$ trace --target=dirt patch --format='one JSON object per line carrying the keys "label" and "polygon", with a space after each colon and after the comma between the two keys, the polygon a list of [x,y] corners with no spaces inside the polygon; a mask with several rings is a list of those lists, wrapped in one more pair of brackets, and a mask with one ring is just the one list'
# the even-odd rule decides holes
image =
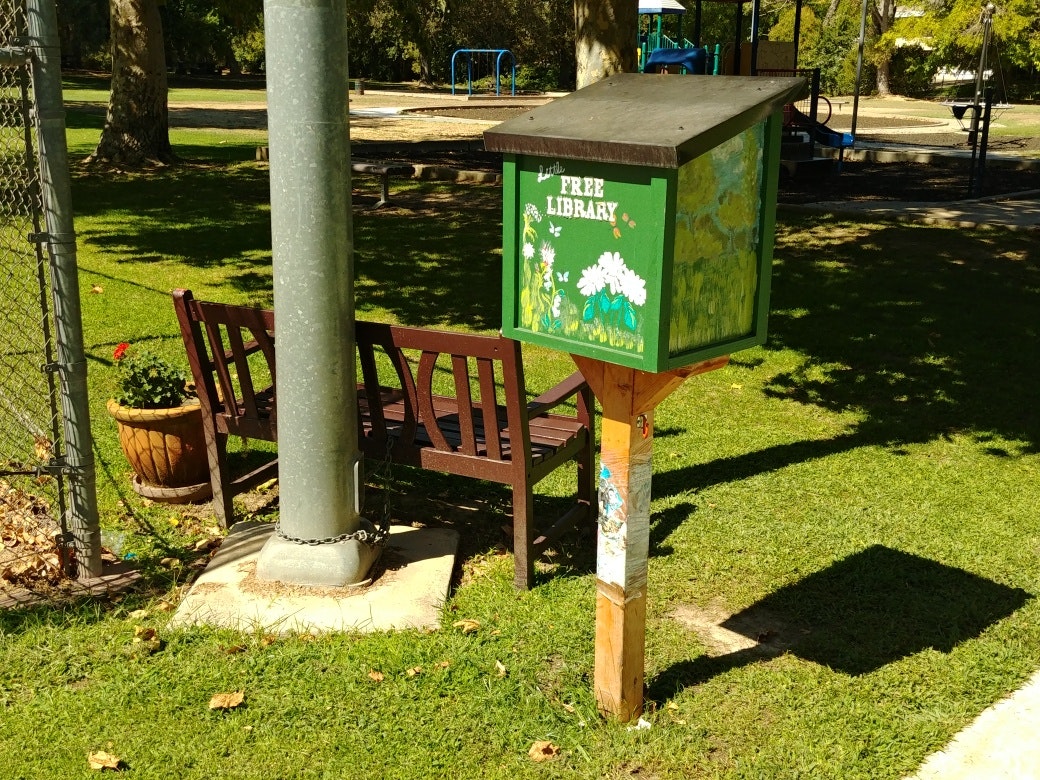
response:
{"label": "dirt patch", "polygon": [[529,105],[527,106],[509,106],[493,107],[481,106],[477,107],[433,108],[412,109],[408,113],[420,113],[444,117],[452,117],[497,122],[502,122],[528,112],[534,107]]}
{"label": "dirt patch", "polygon": [[[483,130],[507,119],[526,113],[532,106],[464,105],[437,103],[434,98],[393,95],[351,97],[351,107],[364,114],[351,116],[350,130],[355,155],[394,161],[500,174],[502,167],[501,156],[478,149],[426,150],[416,147],[426,142],[459,143],[460,147],[481,140]],[[944,164],[844,162],[840,172],[800,170],[797,176],[782,176],[778,196],[780,203],[802,204],[823,201],[904,201],[945,202],[967,198],[969,160],[963,159]],[[952,120],[897,115],[897,110],[891,116],[862,111],[857,118],[857,141],[882,143],[890,147],[909,146],[968,151],[967,134],[956,128]],[[190,105],[170,104],[171,126],[240,129],[265,129],[267,108],[262,104],[238,104],[203,103]],[[1020,192],[1040,187],[1040,172],[990,165],[983,182],[982,195],[993,195]],[[1040,151],[1040,137],[991,135],[988,148],[995,153],[1031,153]],[[852,113],[843,107],[833,113],[827,125],[836,130],[849,131]],[[363,113],[396,101],[403,103],[403,113],[395,115],[372,115]],[[104,106],[93,104],[70,104],[70,108],[104,114]],[[379,144],[378,152],[366,152],[367,144]],[[387,144],[400,144],[400,148],[387,151]]]}
{"label": "dirt patch", "polygon": [[[812,171],[803,169],[797,176],[782,175],[778,193],[778,202],[797,204],[839,200],[856,201],[905,201],[946,202],[968,198],[968,160],[954,160],[945,164],[844,162],[839,173],[835,169]],[[401,149],[387,152],[384,147],[380,149],[379,158],[389,161],[442,166],[463,170],[500,173],[502,169],[501,155],[480,150],[421,150],[402,143]],[[1000,168],[990,165],[983,181],[982,195],[1015,193],[1040,188],[1040,169],[1024,169]],[[354,153],[364,154],[364,144],[358,144]]]}
{"label": "dirt patch", "polygon": [[793,628],[762,608],[732,615],[715,604],[705,607],[686,604],[676,607],[668,616],[694,632],[713,657],[739,653],[760,655],[766,657],[778,655],[789,649],[804,635],[806,631]]}

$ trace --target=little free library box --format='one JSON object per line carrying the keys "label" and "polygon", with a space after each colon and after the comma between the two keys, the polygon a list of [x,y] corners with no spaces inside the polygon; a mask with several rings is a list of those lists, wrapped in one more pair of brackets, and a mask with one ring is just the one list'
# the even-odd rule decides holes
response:
{"label": "little free library box", "polygon": [[782,108],[805,93],[805,80],[790,78],[617,74],[499,125],[484,134],[486,148],[504,153],[503,331],[506,336],[614,364],[658,374],[765,342]]}

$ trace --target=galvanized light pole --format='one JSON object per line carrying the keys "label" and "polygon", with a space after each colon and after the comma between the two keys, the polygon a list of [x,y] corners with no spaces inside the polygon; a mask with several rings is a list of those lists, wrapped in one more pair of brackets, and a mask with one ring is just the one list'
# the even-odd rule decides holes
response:
{"label": "galvanized light pole", "polygon": [[258,578],[314,586],[343,586],[363,580],[380,549],[371,542],[373,528],[359,514],[352,240],[348,99],[346,0],[265,0],[265,21],[272,225],[277,354],[280,497],[280,527],[263,548],[256,565]]}

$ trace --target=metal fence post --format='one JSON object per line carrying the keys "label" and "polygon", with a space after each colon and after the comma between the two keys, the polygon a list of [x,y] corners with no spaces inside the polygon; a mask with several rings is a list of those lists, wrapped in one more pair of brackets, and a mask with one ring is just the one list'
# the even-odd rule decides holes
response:
{"label": "metal fence post", "polygon": [[68,524],[73,536],[80,577],[96,577],[101,575],[101,550],[96,491],[96,474],[92,445],[76,254],[61,80],[58,29],[54,0],[26,0],[27,24],[37,105],[36,120],[38,135],[42,200],[47,249],[50,261],[53,303],[56,326],[57,357],[70,495]]}

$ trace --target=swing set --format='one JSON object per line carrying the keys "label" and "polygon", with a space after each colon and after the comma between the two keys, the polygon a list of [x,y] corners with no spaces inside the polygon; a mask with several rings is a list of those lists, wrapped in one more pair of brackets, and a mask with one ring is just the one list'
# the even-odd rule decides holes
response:
{"label": "swing set", "polygon": [[[977,132],[982,112],[982,99],[989,63],[990,45],[992,37],[992,18],[996,8],[990,3],[983,8],[980,19],[982,27],[982,43],[979,61],[975,76],[974,96],[972,101],[943,101],[941,104],[950,108],[952,113],[962,130],[973,133]],[[997,72],[1005,101],[991,105],[992,118],[997,118],[1013,107],[1007,101],[1007,91],[999,53],[996,48],[996,41],[993,39],[993,50],[996,54]],[[966,119],[970,110],[970,119]]]}

